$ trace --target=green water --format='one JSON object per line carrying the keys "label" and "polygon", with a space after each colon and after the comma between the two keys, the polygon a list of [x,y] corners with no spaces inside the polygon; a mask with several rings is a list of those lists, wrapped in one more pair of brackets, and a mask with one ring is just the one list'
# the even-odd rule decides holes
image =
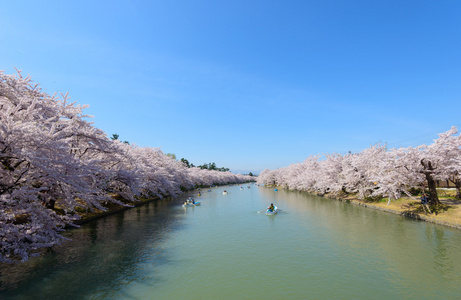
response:
{"label": "green water", "polygon": [[[188,195],[176,200],[167,199],[140,207],[87,224],[68,233],[72,241],[49,251],[41,257],[20,265],[0,267],[0,298],[5,299],[458,299],[461,291],[461,231],[319,197],[281,190],[275,193],[272,189],[251,185],[250,189],[245,185],[242,191],[239,186],[213,188],[211,192],[202,191],[202,196],[194,198],[202,202],[201,206],[184,208],[180,205]],[[274,216],[257,213],[272,202],[284,211]],[[225,188],[229,191],[228,195],[221,194]]]}

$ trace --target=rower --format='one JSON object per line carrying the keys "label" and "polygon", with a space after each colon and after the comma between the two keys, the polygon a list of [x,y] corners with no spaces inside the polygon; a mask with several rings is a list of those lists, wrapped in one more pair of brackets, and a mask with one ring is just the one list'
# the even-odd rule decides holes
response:
{"label": "rower", "polygon": [[273,210],[274,212],[275,207],[272,202],[271,204],[268,208],[268,210],[272,212]]}

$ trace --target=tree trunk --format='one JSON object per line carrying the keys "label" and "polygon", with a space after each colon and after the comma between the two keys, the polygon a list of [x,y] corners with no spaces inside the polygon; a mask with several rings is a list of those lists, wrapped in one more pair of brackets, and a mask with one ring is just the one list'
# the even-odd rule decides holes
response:
{"label": "tree trunk", "polygon": [[436,182],[433,177],[432,175],[432,171],[434,170],[430,161],[428,161],[425,164],[424,159],[420,161],[425,170],[422,171],[426,178],[428,185],[430,199],[430,204],[432,205],[436,205],[440,204],[440,202],[438,198],[436,187]]}
{"label": "tree trunk", "polygon": [[54,209],[55,207],[55,200],[50,198],[49,198],[47,202],[46,200],[46,207],[50,209]]}
{"label": "tree trunk", "polygon": [[454,182],[456,189],[456,194],[455,199],[460,200],[461,200],[461,181],[460,179],[456,179],[452,182]]}
{"label": "tree trunk", "polygon": [[428,185],[430,202],[431,205],[436,205],[440,204],[440,202],[438,198],[436,187],[436,182],[433,178],[430,172],[426,172],[423,174],[425,174]]}

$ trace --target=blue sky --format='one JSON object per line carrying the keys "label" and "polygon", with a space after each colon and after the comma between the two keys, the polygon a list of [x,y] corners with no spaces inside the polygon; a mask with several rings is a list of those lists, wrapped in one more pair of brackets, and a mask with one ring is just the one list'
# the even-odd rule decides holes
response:
{"label": "blue sky", "polygon": [[387,143],[390,148],[414,146],[431,142],[440,133],[460,124],[461,94],[461,0],[432,1],[356,1],[352,0],[284,1],[204,1],[0,1],[0,69],[11,75],[15,67],[30,75],[48,93],[69,92],[73,100],[91,106],[85,111],[94,117],[94,124],[110,135],[117,132],[120,138],[142,146],[159,147],[166,153],[175,153],[178,158],[184,157],[196,165],[211,162],[236,170],[257,171],[282,167],[303,160],[310,154],[358,152],[378,142]]}

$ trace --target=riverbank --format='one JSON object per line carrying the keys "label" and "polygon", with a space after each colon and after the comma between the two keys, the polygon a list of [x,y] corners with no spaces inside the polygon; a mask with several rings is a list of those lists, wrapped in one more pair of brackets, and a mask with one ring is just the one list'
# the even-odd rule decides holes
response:
{"label": "riverbank", "polygon": [[[428,213],[421,204],[419,198],[403,197],[399,199],[389,201],[385,198],[378,202],[373,202],[359,199],[354,195],[345,195],[337,196],[329,194],[324,194],[323,197],[356,205],[378,210],[400,215],[410,218],[437,224],[459,229],[461,229],[461,200],[455,200],[454,197],[440,197],[439,199],[442,205],[438,210],[431,210],[432,213]],[[140,206],[153,201],[159,200],[161,198],[151,198],[149,199],[141,199],[135,202],[126,203],[130,206],[123,206],[111,203],[106,206],[107,210],[103,211],[97,210],[90,212],[79,212],[81,218],[74,223],[78,226],[131,208]],[[119,200],[124,201],[121,197]]]}
{"label": "riverbank", "polygon": [[360,200],[352,196],[341,198],[336,198],[325,195],[326,197],[348,202],[352,204],[366,207],[378,210],[392,213],[419,220],[446,226],[454,228],[461,229],[461,201],[450,198],[441,198],[440,201],[442,204],[439,211],[435,211],[431,210],[432,214],[426,211],[421,204],[419,199],[406,197],[395,200],[391,200],[389,203],[385,200],[381,202],[371,202],[363,200]]}
{"label": "riverbank", "polygon": [[145,198],[139,199],[134,202],[130,202],[117,195],[112,196],[126,205],[125,206],[113,203],[109,203],[105,205],[106,210],[95,209],[92,211],[85,211],[81,210],[76,213],[81,217],[73,223],[76,225],[80,225],[114,214],[126,210],[146,204],[150,202],[162,199],[158,197],[152,198]]}
{"label": "riverbank", "polygon": [[435,210],[432,207],[430,214],[421,204],[419,197],[405,197],[395,200],[382,199],[377,202],[358,199],[356,195],[351,194],[345,195],[334,195],[330,194],[318,195],[320,196],[369,208],[387,212],[404,216],[410,218],[428,222],[446,226],[458,229],[461,229],[461,200],[455,200],[450,191],[446,191],[440,192],[439,199],[442,205]]}
{"label": "riverbank", "polygon": [[[137,201],[132,202],[125,199],[119,195],[112,195],[113,198],[125,204],[126,205],[121,205],[109,202],[105,206],[106,210],[93,209],[93,211],[80,209],[76,211],[80,218],[73,223],[76,225],[82,225],[89,222],[114,214],[155,201],[166,198],[170,198],[172,196],[166,196],[162,198],[158,197],[150,198],[137,198]],[[207,189],[210,187],[202,186],[197,187],[197,188],[189,190],[185,190],[184,192],[189,194],[193,193],[197,195],[201,193],[201,189]],[[214,186],[223,186],[229,184],[214,184]],[[250,182],[240,183],[241,184],[245,184]],[[58,208],[57,211],[63,211]]]}

